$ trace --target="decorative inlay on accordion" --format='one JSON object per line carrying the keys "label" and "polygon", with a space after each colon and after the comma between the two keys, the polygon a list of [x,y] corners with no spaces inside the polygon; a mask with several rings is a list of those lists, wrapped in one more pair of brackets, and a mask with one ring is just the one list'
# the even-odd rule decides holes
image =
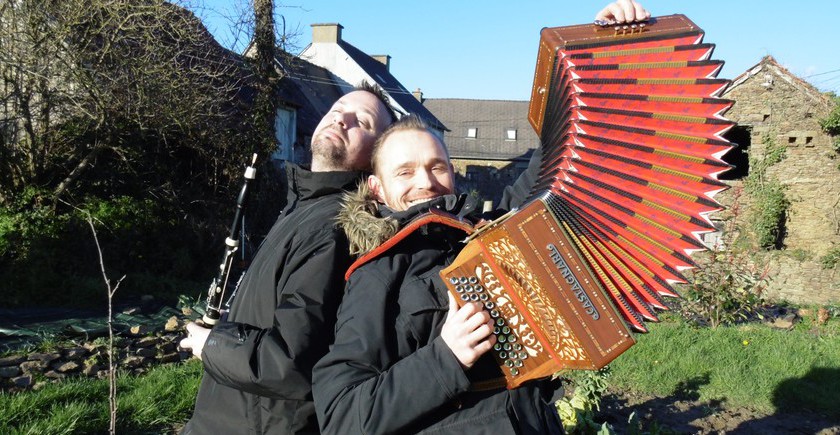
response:
{"label": "decorative inlay on accordion", "polygon": [[722,208],[712,196],[727,187],[716,177],[731,167],[720,158],[734,146],[721,136],[734,124],[721,116],[734,102],[717,98],[730,82],[716,78],[723,62],[709,60],[714,45],[702,43],[703,31],[682,14],[655,18],[642,25],[610,27],[587,25],[543,29],[528,118],[541,138],[542,159],[538,178],[525,205],[476,233],[453,264],[440,273],[461,304],[471,300],[483,302],[497,323],[497,345],[493,352],[511,388],[566,368],[600,369],[635,343],[630,330],[646,332],[644,321],[656,321],[655,309],[667,309],[662,296],[678,296],[671,284],[686,281],[680,271],[694,266],[689,253],[705,248],[699,235],[716,230],[707,215]]}

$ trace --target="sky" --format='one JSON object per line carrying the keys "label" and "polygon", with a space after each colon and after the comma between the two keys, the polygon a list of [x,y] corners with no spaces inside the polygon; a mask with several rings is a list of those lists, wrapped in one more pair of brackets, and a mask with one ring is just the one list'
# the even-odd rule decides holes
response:
{"label": "sky", "polygon": [[[344,2],[321,0],[276,1],[276,24],[293,34],[286,49],[296,55],[311,41],[311,23],[340,23],[343,27],[342,38],[370,55],[391,55],[391,72],[410,91],[420,88],[426,98],[449,98],[529,100],[541,28],[589,23],[607,1],[527,0],[509,1],[426,0],[422,2],[355,0]],[[712,58],[726,62],[718,77],[733,79],[769,55],[792,72],[824,91],[840,92],[840,36],[835,23],[840,14],[840,0],[801,0],[794,2],[767,0],[643,0],[642,4],[654,15],[684,14],[706,32],[704,42],[717,45]],[[197,14],[221,44],[240,53],[247,40],[231,24],[231,17],[249,9],[249,0],[182,0]]]}

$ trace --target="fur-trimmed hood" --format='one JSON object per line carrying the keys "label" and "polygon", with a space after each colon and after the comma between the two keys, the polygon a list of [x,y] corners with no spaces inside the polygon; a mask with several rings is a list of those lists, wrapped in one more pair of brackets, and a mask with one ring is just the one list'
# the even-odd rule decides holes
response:
{"label": "fur-trimmed hood", "polygon": [[354,255],[361,255],[373,250],[392,237],[407,223],[418,216],[426,212],[433,207],[459,217],[464,218],[475,210],[477,202],[473,197],[465,195],[445,195],[425,203],[416,205],[404,211],[396,212],[378,202],[366,182],[361,182],[357,191],[345,193],[342,199],[342,206],[336,218],[338,224],[344,231],[350,243],[350,253]]}
{"label": "fur-trimmed hood", "polygon": [[355,192],[348,192],[343,195],[341,208],[336,217],[338,224],[344,231],[350,243],[350,251],[352,255],[364,254],[374,249],[395,234],[399,228],[399,221],[392,217],[381,217],[379,211],[379,204],[366,182],[362,181]]}

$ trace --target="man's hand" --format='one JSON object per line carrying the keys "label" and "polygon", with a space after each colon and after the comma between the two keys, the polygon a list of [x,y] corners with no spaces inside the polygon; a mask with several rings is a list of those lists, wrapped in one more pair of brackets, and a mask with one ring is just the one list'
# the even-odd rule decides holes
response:
{"label": "man's hand", "polygon": [[205,328],[193,322],[191,322],[186,325],[187,337],[183,339],[179,342],[180,347],[187,349],[191,349],[193,354],[200,359],[203,348],[211,330],[212,329]]}
{"label": "man's hand", "polygon": [[441,332],[441,337],[451,350],[464,368],[470,368],[481,356],[492,348],[496,341],[496,337],[492,334],[493,328],[493,320],[480,304],[474,303],[468,303],[459,309],[456,301],[453,296],[449,293],[449,311]]}
{"label": "man's hand", "polygon": [[601,21],[609,23],[607,24],[628,23],[636,21],[643,21],[649,19],[651,15],[646,9],[634,0],[618,0],[609,4],[596,15],[595,21]]}

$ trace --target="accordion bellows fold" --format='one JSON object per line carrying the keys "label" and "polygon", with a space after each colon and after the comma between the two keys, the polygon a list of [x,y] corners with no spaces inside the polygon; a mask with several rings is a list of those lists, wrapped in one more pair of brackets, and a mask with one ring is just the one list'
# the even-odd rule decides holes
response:
{"label": "accordion bellows fold", "polygon": [[[528,118],[541,139],[542,158],[539,176],[524,207],[472,238],[481,247],[470,249],[442,274],[451,281],[450,291],[457,292],[457,280],[475,271],[497,279],[512,290],[500,299],[516,308],[501,323],[525,332],[536,345],[525,359],[510,361],[510,352],[502,350],[500,360],[510,388],[560,368],[600,368],[634,343],[629,330],[646,332],[645,321],[658,321],[655,311],[667,308],[663,298],[677,296],[672,284],[686,281],[681,272],[694,266],[691,253],[705,248],[700,235],[716,230],[708,216],[722,208],[713,195],[727,188],[717,177],[731,167],[721,157],[734,146],[722,136],[735,124],[722,117],[734,102],[719,98],[730,82],[716,78],[724,62],[710,59],[715,46],[703,42],[703,31],[682,14],[654,18],[642,25],[603,27],[593,24],[542,29]],[[512,250],[529,263],[513,274]],[[569,314],[547,308],[572,305]],[[566,317],[560,322],[546,320],[556,313]],[[599,306],[601,295],[610,301],[611,307]],[[537,220],[541,236],[529,233]],[[611,334],[595,334],[600,327],[612,330]],[[566,358],[569,346],[575,349],[573,359]],[[516,216],[526,211],[540,218]],[[493,254],[499,246],[506,246],[506,252]],[[554,248],[563,244],[562,258]],[[523,337],[505,337],[523,343]],[[615,319],[603,313],[616,311]]]}

